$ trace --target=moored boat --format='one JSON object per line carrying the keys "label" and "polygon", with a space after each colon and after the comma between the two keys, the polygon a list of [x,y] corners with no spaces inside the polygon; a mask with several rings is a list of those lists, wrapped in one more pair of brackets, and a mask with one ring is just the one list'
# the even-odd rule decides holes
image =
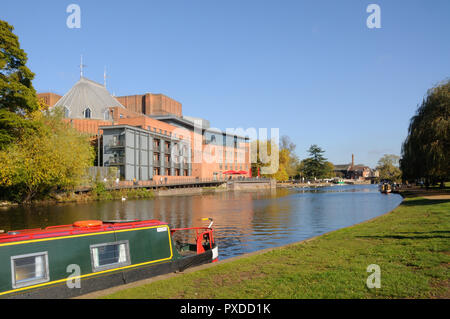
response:
{"label": "moored boat", "polygon": [[387,194],[391,192],[392,190],[392,188],[390,184],[388,183],[384,183],[380,185],[380,192],[383,193]]}
{"label": "moored boat", "polygon": [[[183,270],[190,267],[218,260],[218,249],[213,236],[212,219],[209,226],[171,229],[169,225],[158,220],[130,221],[79,221],[70,225],[52,226],[42,229],[33,229],[10,231],[0,235],[0,297],[15,298],[69,298],[154,276]],[[192,243],[176,241],[173,237],[182,231],[194,232],[196,241]]]}

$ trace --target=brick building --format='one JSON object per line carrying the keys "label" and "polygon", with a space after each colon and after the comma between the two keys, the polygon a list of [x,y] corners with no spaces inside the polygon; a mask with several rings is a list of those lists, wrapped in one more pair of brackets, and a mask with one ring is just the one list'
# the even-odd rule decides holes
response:
{"label": "brick building", "polygon": [[374,173],[369,167],[362,164],[359,164],[355,165],[354,162],[354,156],[352,153],[352,162],[348,164],[343,164],[335,165],[334,171],[335,171],[336,176],[348,179],[366,179],[372,177]]}
{"label": "brick building", "polygon": [[148,180],[173,177],[228,178],[231,171],[234,176],[251,177],[249,137],[230,135],[210,129],[208,120],[184,116],[182,115],[182,104],[162,94],[148,94],[113,97],[104,86],[81,76],[79,81],[62,97],[52,93],[40,93],[39,97],[48,105],[62,107],[67,121],[80,132],[86,133],[101,140],[100,162],[105,166],[114,166],[119,168],[122,179],[129,180]]}

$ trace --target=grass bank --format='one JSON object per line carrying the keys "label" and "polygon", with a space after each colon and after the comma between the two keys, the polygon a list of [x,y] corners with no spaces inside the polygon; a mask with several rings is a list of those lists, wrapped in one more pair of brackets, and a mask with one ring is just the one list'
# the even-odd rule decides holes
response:
{"label": "grass bank", "polygon": [[0,207],[16,206],[21,204],[32,205],[46,205],[58,203],[66,203],[75,202],[80,203],[96,201],[122,200],[122,198],[129,199],[152,199],[155,197],[155,193],[151,190],[143,188],[128,189],[112,190],[108,190],[103,183],[98,183],[93,186],[92,191],[77,194],[73,191],[69,191],[56,193],[51,193],[47,195],[42,199],[36,199],[28,203],[17,203],[0,200]]}
{"label": "grass bank", "polygon": [[[307,241],[272,250],[268,252],[214,265],[215,266],[124,290],[103,297],[106,298],[286,298],[449,298],[450,228],[450,200],[432,200],[421,198],[408,198],[393,212],[371,221],[336,231]],[[372,264],[380,265],[381,272],[381,288],[367,288],[366,283],[368,275],[367,267]]]}

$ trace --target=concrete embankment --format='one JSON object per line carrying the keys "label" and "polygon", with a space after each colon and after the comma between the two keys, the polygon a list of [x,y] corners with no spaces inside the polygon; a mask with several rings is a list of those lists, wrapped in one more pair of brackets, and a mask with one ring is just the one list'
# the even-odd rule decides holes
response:
{"label": "concrete embankment", "polygon": [[154,190],[155,196],[166,196],[189,195],[208,194],[221,192],[228,191],[262,191],[276,188],[276,184],[275,180],[248,181],[244,180],[238,180],[234,181],[229,181],[222,184],[216,187],[190,187],[184,188],[162,189]]}

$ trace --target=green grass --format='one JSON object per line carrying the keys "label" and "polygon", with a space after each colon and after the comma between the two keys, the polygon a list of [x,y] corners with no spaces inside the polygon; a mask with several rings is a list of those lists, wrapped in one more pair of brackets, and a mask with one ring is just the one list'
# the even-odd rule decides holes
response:
{"label": "green grass", "polygon": [[[450,228],[450,200],[429,200],[421,198],[408,198],[394,211],[369,222],[336,231],[306,242],[292,245],[261,254],[243,258],[205,269],[117,292],[103,298],[238,298],[408,298],[449,298]],[[369,264],[378,264],[381,269],[381,288],[368,289],[365,282],[370,274],[366,269]]]}
{"label": "green grass", "polygon": [[154,199],[154,194],[152,190],[148,190],[144,188],[129,189],[111,190],[111,191],[106,189],[106,185],[103,183],[96,183],[93,188],[90,194],[93,200],[119,200],[124,197],[128,199]]}

